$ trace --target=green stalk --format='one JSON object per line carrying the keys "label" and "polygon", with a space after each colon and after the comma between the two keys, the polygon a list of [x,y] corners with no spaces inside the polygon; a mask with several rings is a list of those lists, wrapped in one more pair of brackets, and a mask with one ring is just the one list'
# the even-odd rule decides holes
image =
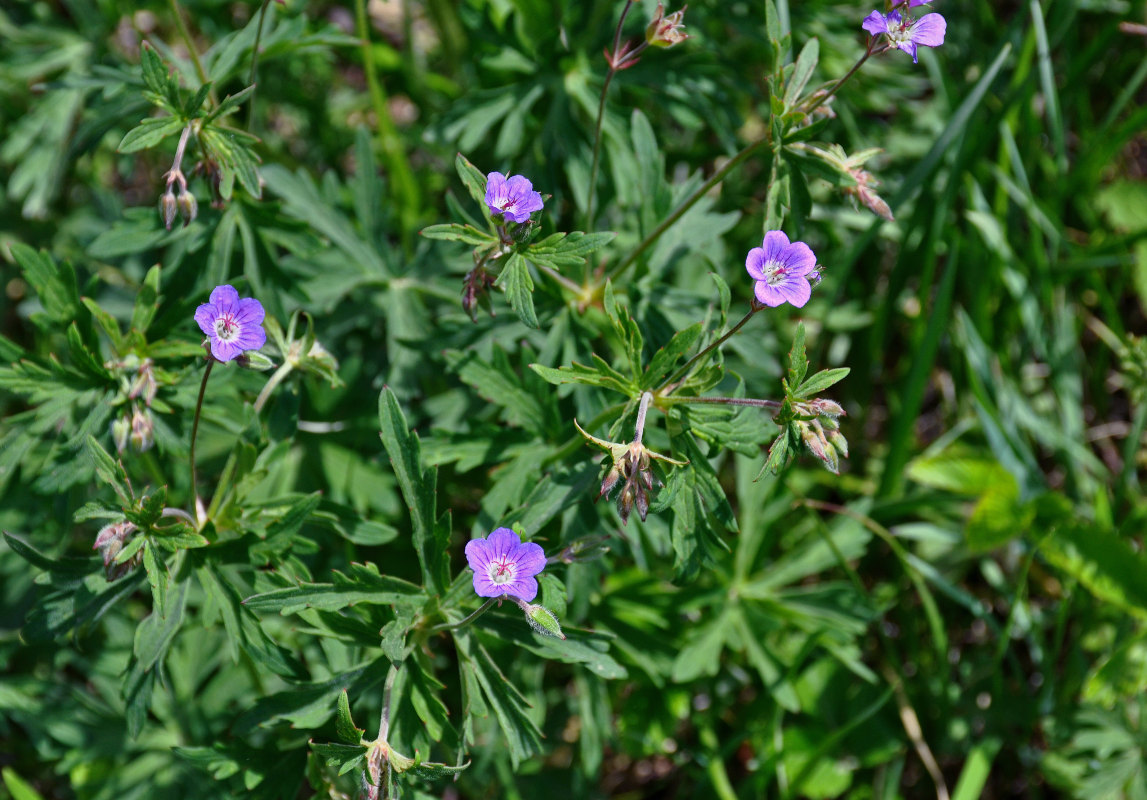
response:
{"label": "green stalk", "polygon": [[[168,0],[175,19],[177,28],[186,46],[198,76],[202,84],[209,84],[209,79],[200,59],[197,50],[184,20],[177,0]],[[209,91],[209,95],[212,105],[218,106],[218,100],[213,85]]]}
{"label": "green stalk", "polygon": [[256,399],[254,406],[254,410],[257,415],[260,412],[274,390],[286,377],[294,368],[294,364],[291,361],[287,360],[280,366],[267,382]]}
{"label": "green stalk", "polygon": [[387,96],[378,78],[372,47],[365,0],[355,0],[357,32],[362,44],[362,58],[372,104],[377,120],[379,146],[386,161],[392,188],[402,222],[402,236],[405,246],[409,249],[411,233],[416,226],[420,204],[419,191],[387,104]]}
{"label": "green stalk", "polygon": [[[264,27],[266,13],[271,0],[264,0],[260,9],[256,36],[252,53],[252,61],[248,81],[249,86],[255,85],[257,87],[256,81],[261,39]],[[255,116],[255,104],[257,88],[252,90],[248,105],[248,117],[247,128],[248,132],[253,132]]]}
{"label": "green stalk", "polygon": [[190,444],[190,472],[193,503],[197,523],[201,527],[206,520],[203,507],[197,491],[197,476],[195,455],[197,434],[205,392],[209,377],[215,361],[214,357],[209,357],[199,392],[194,413]]}
{"label": "green stalk", "polygon": [[659,396],[675,387],[675,384],[688,375],[693,366],[701,359],[713,350],[718,347],[738,332],[761,307],[754,304],[744,318],[726,333],[699,352],[662,384],[656,392]]}

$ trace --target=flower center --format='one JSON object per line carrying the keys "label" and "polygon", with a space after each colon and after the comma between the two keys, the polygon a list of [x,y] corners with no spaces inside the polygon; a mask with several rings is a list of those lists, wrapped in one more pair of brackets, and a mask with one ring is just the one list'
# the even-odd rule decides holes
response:
{"label": "flower center", "polygon": [[503,211],[509,210],[511,208],[515,205],[514,199],[506,199],[499,207]]}
{"label": "flower center", "polygon": [[765,272],[768,286],[774,286],[785,281],[787,272],[787,266],[778,261],[769,261],[765,266]]}
{"label": "flower center", "polygon": [[491,581],[496,584],[503,584],[513,581],[516,572],[515,567],[507,558],[501,561],[491,561],[488,568],[489,576]]}
{"label": "flower center", "polygon": [[221,314],[215,321],[214,327],[216,337],[221,341],[227,342],[238,338],[240,330],[240,326],[234,318],[227,314]]}

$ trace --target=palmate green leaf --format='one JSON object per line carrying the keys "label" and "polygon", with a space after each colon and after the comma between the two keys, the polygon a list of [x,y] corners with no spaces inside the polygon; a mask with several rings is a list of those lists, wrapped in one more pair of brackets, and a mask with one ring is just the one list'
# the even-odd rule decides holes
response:
{"label": "palmate green leaf", "polygon": [[492,363],[487,363],[473,352],[447,351],[445,355],[448,364],[461,380],[473,387],[486,400],[504,409],[504,418],[512,425],[518,425],[533,433],[545,436],[548,431],[553,431],[559,427],[556,399],[551,393],[540,394],[529,390],[515,373],[504,350],[495,347]]}
{"label": "palmate green leaf", "polygon": [[24,277],[36,292],[48,316],[57,323],[66,324],[79,319],[82,311],[75,271],[68,261],[57,262],[45,251],[37,251],[19,242],[12,242],[10,246],[13,257],[22,270]]}
{"label": "palmate green leaf", "polygon": [[449,549],[450,529],[435,518],[437,469],[423,467],[419,437],[408,429],[406,419],[396,397],[389,387],[384,387],[379,396],[379,412],[380,435],[411,517],[414,546],[420,562],[424,585],[430,594],[440,593],[449,584],[447,554]]}
{"label": "palmate green leaf", "polygon": [[174,116],[166,116],[161,118],[149,118],[144,120],[124,136],[117,148],[118,152],[126,154],[153,147],[169,137],[183,130],[187,123],[182,118]]}
{"label": "palmate green leaf", "polygon": [[471,196],[485,212],[485,194],[487,181],[486,177],[459,152],[455,160],[455,168],[460,178]]}
{"label": "palmate green leaf", "polygon": [[110,485],[123,503],[131,504],[131,496],[126,487],[127,481],[127,476],[121,464],[111,456],[93,436],[89,435],[85,441],[87,451],[95,469],[97,476],[106,484]]}
{"label": "palmate green leaf", "polygon": [[100,358],[87,347],[82,338],[77,324],[73,322],[68,328],[67,333],[68,349],[76,368],[82,373],[93,380],[101,382],[110,382],[114,379],[112,373],[105,368]]}
{"label": "palmate green leaf", "polygon": [[372,564],[351,564],[350,576],[334,571],[335,582],[330,584],[304,582],[297,586],[274,590],[250,596],[243,601],[243,605],[250,609],[260,611],[277,611],[283,615],[291,615],[307,609],[337,610],[358,604],[420,604],[425,601],[425,594],[421,587],[398,578],[379,574],[377,567]]}
{"label": "palmate green leaf", "polygon": [[563,366],[556,369],[537,364],[529,364],[530,368],[549,383],[557,385],[568,383],[576,383],[612,389],[628,397],[637,397],[640,393],[640,387],[628,378],[615,370],[607,362],[593,354],[594,368],[573,362],[570,366]]}
{"label": "palmate green leaf", "polygon": [[170,73],[166,64],[150,43],[145,42],[140,49],[141,69],[144,82],[149,94],[148,99],[173,114],[181,112],[179,93],[177,80]]}
{"label": "palmate green leaf", "polygon": [[360,729],[355,725],[351,716],[348,693],[345,689],[338,695],[338,704],[336,718],[336,734],[343,742],[356,745],[360,744],[366,729]]}
{"label": "palmate green leaf", "polygon": [[813,396],[843,379],[849,374],[850,368],[836,368],[819,371],[802,383],[793,393],[794,397],[802,399]]}
{"label": "palmate green leaf", "polygon": [[538,329],[539,325],[533,301],[534,283],[526,261],[519,253],[513,253],[495,281],[495,285],[503,289],[508,301],[523,323],[531,328]]}
{"label": "palmate green leaf", "polygon": [[513,616],[487,616],[481,621],[478,636],[492,635],[519,648],[529,651],[543,658],[569,663],[583,664],[591,673],[603,679],[614,680],[628,678],[628,671],[608,652],[609,644],[614,637],[598,633],[591,633],[571,628],[565,629],[566,639],[535,634],[519,612],[514,612]]}
{"label": "palmate green leaf", "polygon": [[819,54],[819,40],[813,36],[802,49],[795,63],[792,74],[785,86],[784,103],[787,108],[792,108],[800,98],[817,65]]}
{"label": "palmate green leaf", "polygon": [[612,281],[607,281],[604,292],[603,301],[603,307],[614,326],[622,342],[630,368],[631,378],[635,384],[640,383],[641,377],[641,365],[643,361],[644,338],[640,328],[629,313],[628,309],[618,303],[613,290]]}
{"label": "palmate green leaf", "polygon": [[441,697],[441,693],[447,687],[434,677],[429,662],[424,653],[420,653],[408,661],[407,674],[410,701],[418,716],[426,726],[428,735],[435,741],[441,741],[451,727],[449,721],[449,712]]}
{"label": "palmate green leaf", "polygon": [[[112,315],[105,311],[93,300],[87,297],[82,297],[81,301],[110,339],[114,349],[118,354],[123,348],[124,340],[118,324]],[[0,351],[0,361],[4,356]]]}
{"label": "palmate green leaf", "polygon": [[138,290],[133,308],[131,323],[131,329],[136,332],[142,334],[146,333],[158,309],[160,277],[161,267],[157,264],[150,268]]}
{"label": "palmate green leaf", "polygon": [[454,633],[454,638],[461,660],[462,670],[471,681],[479,686],[486,701],[493,709],[508,744],[512,763],[515,770],[522,761],[542,752],[541,732],[526,710],[529,704],[515,686],[509,681],[483,646],[467,631]]}
{"label": "palmate green leaf", "polygon": [[672,677],[675,682],[682,683],[694,680],[703,675],[715,676],[721,665],[721,653],[727,641],[734,631],[735,615],[727,611],[722,613],[710,623],[692,632],[689,642],[681,649],[674,663]]}
{"label": "palmate green leaf", "polygon": [[482,231],[470,225],[465,225],[454,223],[430,225],[419,232],[425,238],[444,240],[460,241],[466,244],[478,246],[495,244],[499,240],[493,235]]}
{"label": "palmate green leaf", "polygon": [[532,244],[524,250],[523,255],[533,263],[550,267],[559,271],[564,267],[580,266],[588,255],[606,246],[617,235],[612,232],[587,233],[579,232],[566,233],[557,233]]}

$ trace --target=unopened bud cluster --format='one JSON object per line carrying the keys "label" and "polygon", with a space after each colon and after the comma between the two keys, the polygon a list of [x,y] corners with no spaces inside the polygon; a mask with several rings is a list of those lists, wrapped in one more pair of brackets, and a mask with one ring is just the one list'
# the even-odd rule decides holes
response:
{"label": "unopened bud cluster", "polygon": [[845,415],[844,409],[837,402],[827,399],[819,398],[808,402],[794,404],[794,410],[799,417],[796,423],[803,441],[813,455],[819,459],[827,469],[835,474],[839,474],[839,457],[848,458],[848,442],[839,429],[838,417]]}
{"label": "unopened bud cluster", "polygon": [[137,530],[135,525],[125,520],[102,528],[97,535],[93,548],[99,551],[104,563],[106,576],[108,581],[113,581],[121,577],[139,564],[143,555],[139,553],[121,563],[115,563],[115,559]]}
{"label": "unopened bud cluster", "polygon": [[[155,424],[150,408],[157,394],[158,386],[154,363],[150,358],[144,358],[135,368],[135,373],[127,387],[127,397],[132,401],[127,409],[112,423],[112,437],[118,453],[123,453],[129,445],[137,452],[145,452],[154,445],[154,436]],[[118,367],[131,369],[137,358],[131,355],[124,363],[117,364]]]}
{"label": "unopened bud cluster", "polygon": [[[182,180],[170,182],[159,200],[159,210],[166,229],[170,231],[177,214],[182,219],[184,228],[197,217],[198,207],[196,198],[186,187],[186,181],[180,172],[179,176]],[[179,182],[180,191],[177,196],[173,191],[173,184]]]}

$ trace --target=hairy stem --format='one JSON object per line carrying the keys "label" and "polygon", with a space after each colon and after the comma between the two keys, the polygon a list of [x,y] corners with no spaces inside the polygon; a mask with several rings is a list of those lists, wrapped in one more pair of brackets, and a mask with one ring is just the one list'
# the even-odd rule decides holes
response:
{"label": "hairy stem", "polygon": [[610,271],[601,282],[603,286],[606,280],[614,280],[637,261],[644,252],[650,247],[691,208],[706,194],[760,147],[768,142],[771,137],[767,136],[747,145],[714,174],[651,232],[642,241],[627,257]]}
{"label": "hairy stem", "polygon": [[197,491],[197,475],[195,454],[197,434],[205,392],[209,377],[215,361],[214,357],[209,357],[198,395],[194,413],[190,444],[190,470],[193,504],[198,527],[202,527],[206,520],[205,511]]}
{"label": "hairy stem", "polygon": [[391,702],[393,686],[399,671],[394,665],[391,665],[388,672],[384,687],[384,696],[382,706],[378,736],[376,741],[381,742],[386,742],[389,735],[389,726],[391,711]]}
{"label": "hairy stem", "polygon": [[657,395],[662,395],[673,389],[678,382],[686,377],[694,366],[711,351],[718,347],[738,332],[761,307],[754,304],[746,315],[726,333],[699,352],[669,378],[662,385],[657,391]]}
{"label": "hairy stem", "polygon": [[436,632],[461,628],[471,623],[491,608],[496,603],[506,597],[506,595],[500,595],[500,596],[488,599],[483,605],[462,620],[456,623],[441,624],[431,629],[431,632]]}
{"label": "hairy stem", "polygon": [[[182,13],[177,0],[168,0],[175,19],[177,28],[186,46],[198,76],[202,84],[207,84],[209,80],[189,31],[183,19]],[[218,101],[213,85],[209,91],[209,95],[212,105],[218,106]]]}
{"label": "hairy stem", "polygon": [[641,396],[635,428],[635,434],[634,441],[637,445],[642,443],[648,408],[654,399],[652,392],[645,391]]}
{"label": "hairy stem", "polygon": [[257,397],[254,406],[254,410],[256,414],[260,413],[265,404],[274,390],[286,377],[294,368],[294,364],[291,361],[286,360],[269,379]]}
{"label": "hairy stem", "polygon": [[803,109],[804,113],[811,114],[812,111],[832,98],[843,85],[855,74],[874,52],[874,47],[875,37],[870,37],[865,53],[844,76],[837,80],[827,92],[816,96],[814,101]]}

